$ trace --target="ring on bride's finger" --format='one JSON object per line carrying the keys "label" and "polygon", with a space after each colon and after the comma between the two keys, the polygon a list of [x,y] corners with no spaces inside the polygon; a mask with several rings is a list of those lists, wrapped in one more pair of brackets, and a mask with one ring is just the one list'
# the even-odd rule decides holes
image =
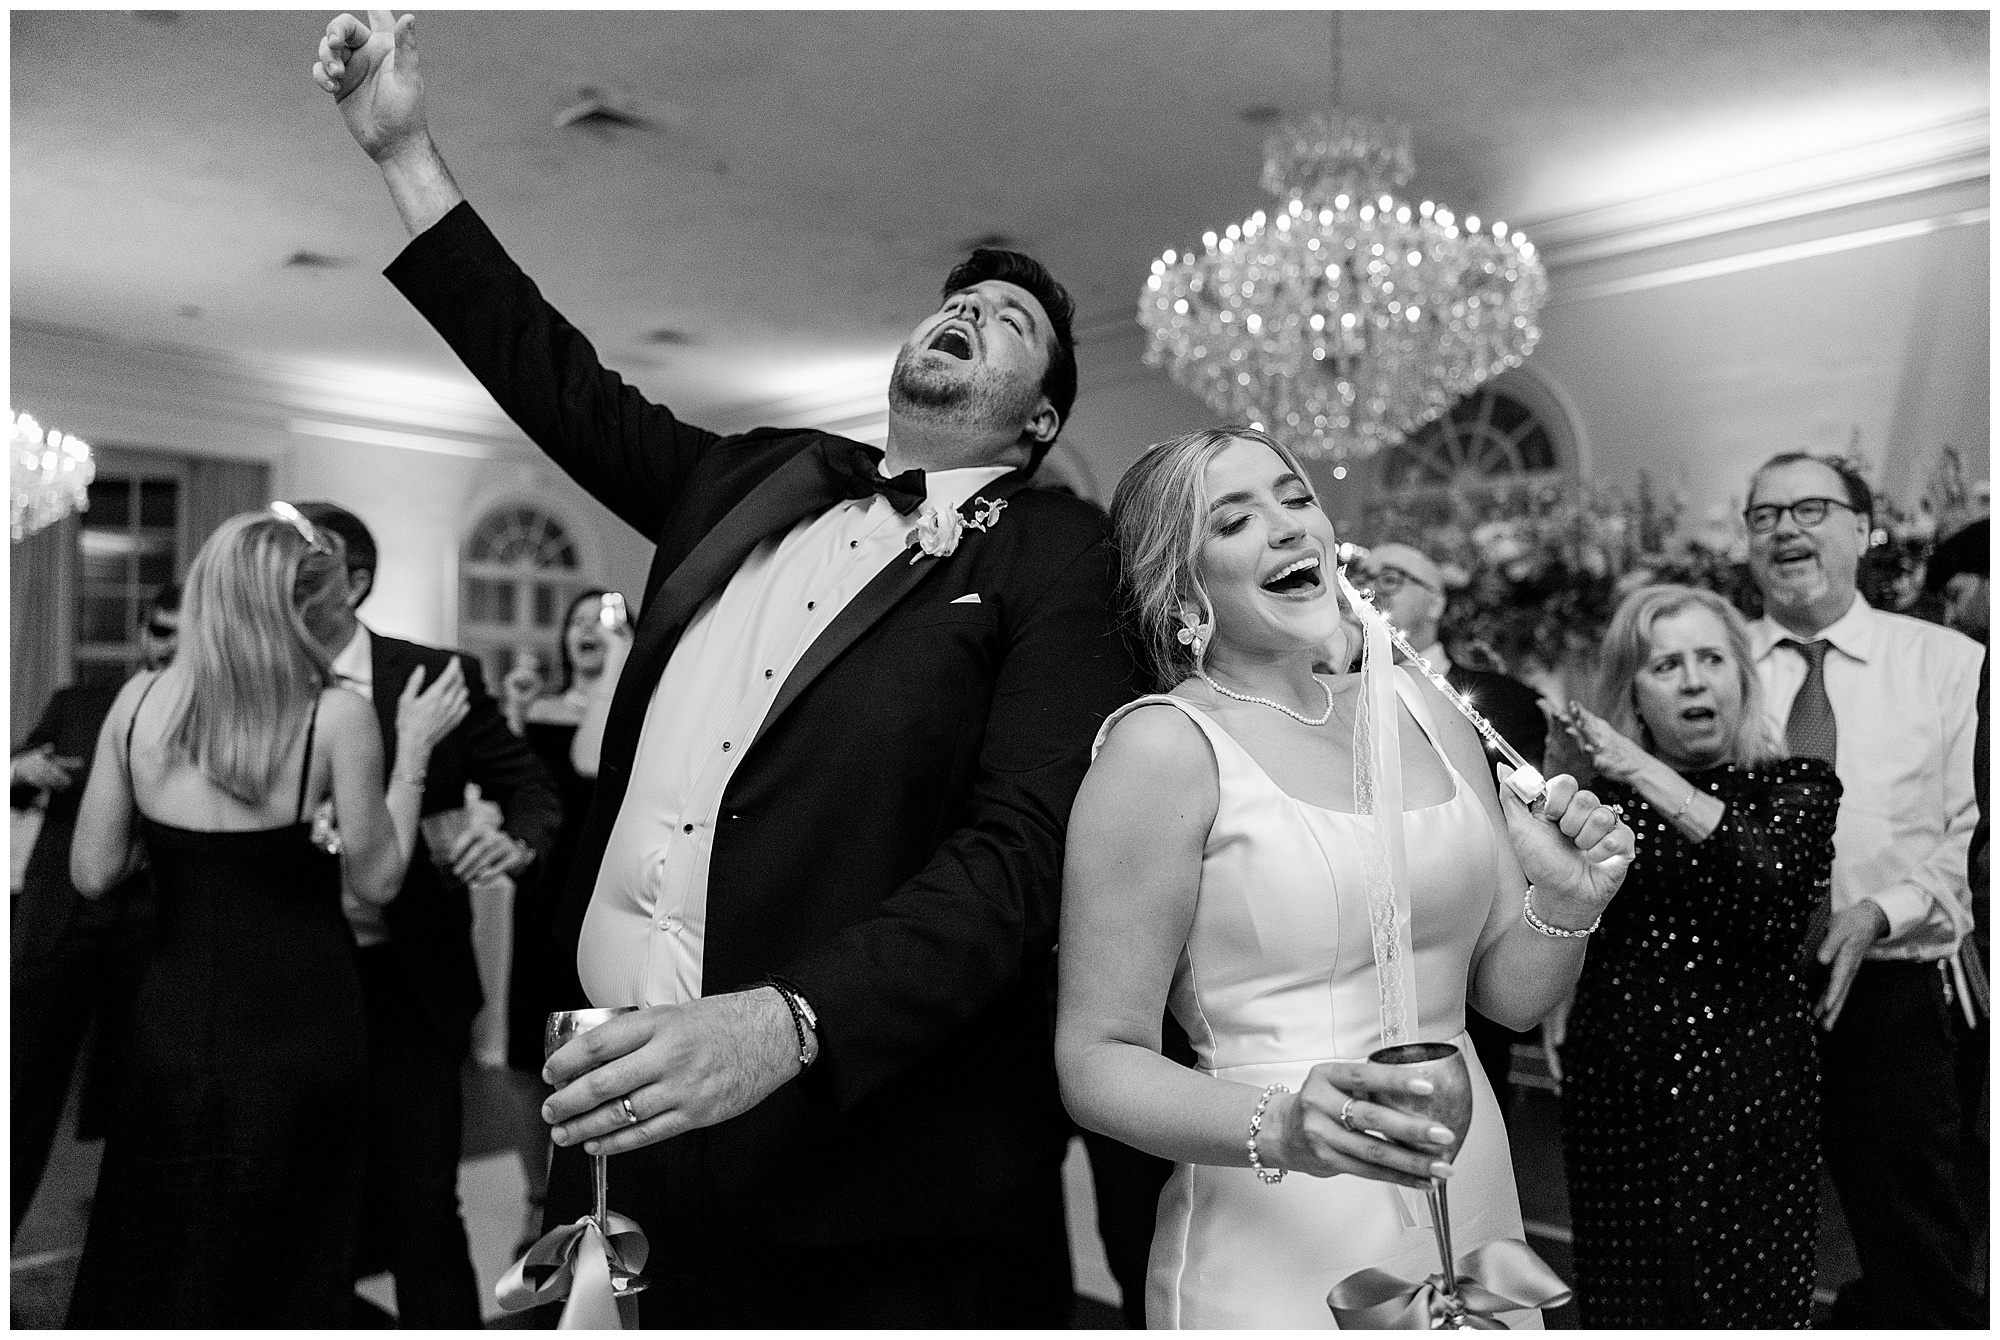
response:
{"label": "ring on bride's finger", "polygon": [[634,1110],[629,1096],[623,1096],[618,1101],[621,1109],[629,1124],[634,1125],[639,1124],[641,1119]]}
{"label": "ring on bride's finger", "polygon": [[1341,1108],[1337,1118],[1341,1125],[1353,1133],[1361,1133],[1352,1123],[1349,1116],[1350,1110],[1357,1100],[1355,1096],[1349,1096]]}

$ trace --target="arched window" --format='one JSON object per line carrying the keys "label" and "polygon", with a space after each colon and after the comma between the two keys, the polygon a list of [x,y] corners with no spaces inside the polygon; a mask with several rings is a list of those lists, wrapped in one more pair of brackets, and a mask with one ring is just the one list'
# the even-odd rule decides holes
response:
{"label": "arched window", "polygon": [[1576,473],[1577,453],[1574,428],[1560,399],[1540,381],[1515,370],[1490,380],[1456,402],[1449,411],[1382,453],[1374,509],[1390,508],[1424,522],[1442,521],[1450,515],[1450,494],[1455,491],[1485,496],[1540,482],[1567,479]]}
{"label": "arched window", "polygon": [[478,656],[492,691],[523,652],[534,652],[551,684],[559,673],[561,622],[566,607],[577,594],[595,584],[583,571],[577,544],[561,520],[528,504],[508,504],[491,511],[473,530],[462,547],[460,644]]}

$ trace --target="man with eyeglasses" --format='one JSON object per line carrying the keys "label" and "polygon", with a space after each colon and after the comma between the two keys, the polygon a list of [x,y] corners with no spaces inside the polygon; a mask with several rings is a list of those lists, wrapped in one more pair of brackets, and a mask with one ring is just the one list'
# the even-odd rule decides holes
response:
{"label": "man with eyeglasses", "polygon": [[[22,890],[14,906],[11,943],[11,1225],[18,1230],[41,1180],[86,1035],[109,1001],[107,987],[120,983],[146,885],[143,872],[100,900],[79,896],[69,878],[70,847],[98,735],[123,684],[78,685],[58,690],[10,763],[11,803],[20,810],[47,798],[42,824],[24,870]],[[136,636],[141,670],[164,669],[177,650],[181,588],[170,583],[149,600]],[[100,1045],[94,1045],[86,1069],[85,1099],[78,1120],[78,1138],[94,1138],[107,1060]]]}
{"label": "man with eyeglasses", "polygon": [[1822,1143],[1859,1255],[1863,1276],[1841,1290],[1832,1321],[1838,1327],[1985,1327],[1987,1309],[1973,1282],[1972,1243],[1958,1175],[1963,1116],[1954,1076],[1957,1048],[1983,1045],[1984,979],[1967,939],[1972,927],[1966,857],[1977,819],[1973,765],[1981,649],[1968,638],[1937,625],[1874,609],[1857,593],[1856,572],[1870,542],[1873,494],[1846,461],[1794,452],[1772,457],[1753,477],[1746,511],[1752,576],[1763,595],[1767,614],[1752,627],[1752,646],[1770,714],[1794,753],[1831,760],[1843,785],[1824,939],[1802,955],[1806,969],[1827,974],[1814,1008],[1822,1030]]}
{"label": "man with eyeglasses", "polygon": [[[1431,557],[1406,544],[1388,543],[1371,547],[1365,564],[1377,607],[1435,669],[1441,669],[1452,688],[1467,696],[1513,747],[1533,763],[1542,761],[1547,725],[1534,689],[1501,672],[1471,668],[1453,661],[1441,641],[1440,629],[1447,602],[1443,572]],[[1509,1076],[1514,1042],[1536,1040],[1533,1032],[1516,1032],[1467,1008],[1467,1029],[1505,1117],[1511,1109]],[[1489,750],[1489,761],[1499,757]]]}

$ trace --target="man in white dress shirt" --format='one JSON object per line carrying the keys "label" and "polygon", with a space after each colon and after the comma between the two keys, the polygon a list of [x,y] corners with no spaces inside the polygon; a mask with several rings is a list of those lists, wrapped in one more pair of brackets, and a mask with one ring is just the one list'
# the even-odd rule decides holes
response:
{"label": "man in white dress shirt", "polygon": [[1787,452],[1769,460],[1752,478],[1748,509],[1751,572],[1765,599],[1766,615],[1751,630],[1768,707],[1794,753],[1830,758],[1842,782],[1827,933],[1814,958],[1828,973],[1814,1010],[1822,1027],[1822,1142],[1860,1257],[1863,1277],[1841,1290],[1835,1326],[1985,1326],[1985,1304],[1972,1282],[1970,1233],[1956,1170],[1963,1130],[1953,1067],[1958,1046],[1986,1046],[1976,969],[1959,963],[1960,944],[1972,927],[1966,853],[1977,819],[1972,765],[1981,649],[1956,631],[1871,608],[1857,591],[1856,574],[1870,537],[1873,496],[1854,468],[1836,459]]}

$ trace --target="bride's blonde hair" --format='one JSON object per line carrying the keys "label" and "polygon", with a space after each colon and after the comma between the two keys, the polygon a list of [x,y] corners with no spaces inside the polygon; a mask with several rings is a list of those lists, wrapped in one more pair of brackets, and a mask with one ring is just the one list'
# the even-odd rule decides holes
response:
{"label": "bride's blonde hair", "polygon": [[312,528],[311,539],[294,523],[268,511],[240,514],[222,523],[199,550],[184,584],[179,650],[166,674],[179,688],[163,733],[167,757],[194,767],[227,794],[248,805],[260,805],[274,785],[295,734],[304,727],[323,687],[332,682],[331,655],[314,636],[313,627],[326,627],[328,607],[346,597],[344,549],[338,537],[324,528]]}
{"label": "bride's blonde hair", "polygon": [[1234,441],[1251,441],[1270,448],[1302,479],[1308,478],[1305,467],[1289,449],[1265,431],[1243,426],[1218,426],[1152,445],[1127,470],[1116,487],[1110,510],[1114,534],[1122,556],[1121,589],[1125,612],[1135,626],[1145,666],[1157,691],[1166,691],[1196,673],[1200,661],[1192,646],[1179,640],[1187,609],[1199,610],[1201,623],[1213,627],[1213,607],[1198,574],[1196,560],[1205,532],[1208,504],[1206,469],[1210,462]]}

